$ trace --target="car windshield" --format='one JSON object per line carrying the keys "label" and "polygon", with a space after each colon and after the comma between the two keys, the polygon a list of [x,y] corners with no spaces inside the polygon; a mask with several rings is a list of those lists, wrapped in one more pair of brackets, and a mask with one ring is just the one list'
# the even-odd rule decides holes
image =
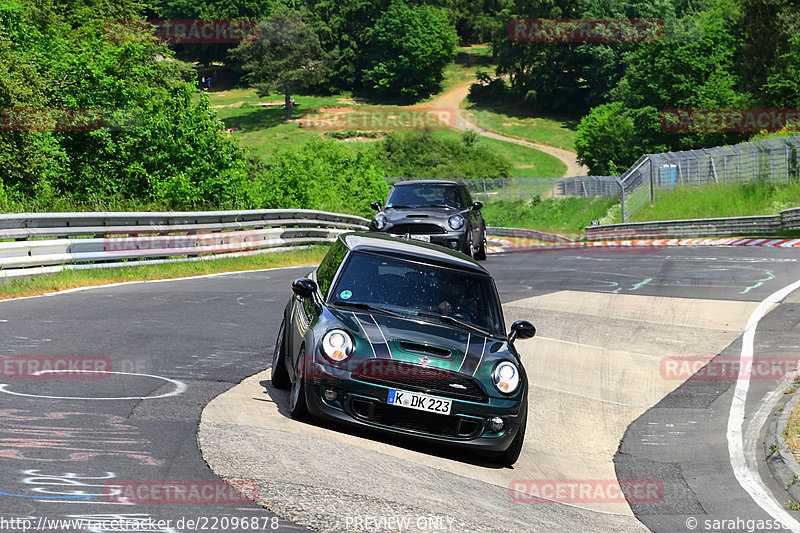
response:
{"label": "car windshield", "polygon": [[462,209],[466,206],[462,193],[456,185],[424,184],[418,185],[398,185],[393,188],[387,200],[386,207],[404,208],[405,207],[412,208],[416,207],[441,206]]}
{"label": "car windshield", "polygon": [[375,308],[376,312],[390,312],[434,322],[439,322],[470,331],[495,335],[504,335],[502,317],[492,279],[487,275],[471,274],[463,271],[363,253],[356,252],[351,255],[330,295],[329,304],[366,309]]}

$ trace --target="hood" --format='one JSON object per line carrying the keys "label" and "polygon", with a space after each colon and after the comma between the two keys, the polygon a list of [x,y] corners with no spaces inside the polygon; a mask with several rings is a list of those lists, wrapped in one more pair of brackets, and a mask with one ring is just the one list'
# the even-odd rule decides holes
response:
{"label": "hood", "polygon": [[391,208],[383,210],[383,213],[390,224],[407,223],[413,223],[417,222],[421,223],[432,222],[438,223],[440,221],[446,222],[448,218],[456,214],[462,214],[467,210],[448,207],[426,207],[422,208],[408,208],[395,210]]}
{"label": "hood", "polygon": [[507,342],[475,333],[453,326],[413,319],[399,318],[382,314],[355,311],[341,313],[344,320],[356,333],[356,352],[363,357],[378,357],[457,372],[473,376],[490,372],[497,360],[510,358]]}

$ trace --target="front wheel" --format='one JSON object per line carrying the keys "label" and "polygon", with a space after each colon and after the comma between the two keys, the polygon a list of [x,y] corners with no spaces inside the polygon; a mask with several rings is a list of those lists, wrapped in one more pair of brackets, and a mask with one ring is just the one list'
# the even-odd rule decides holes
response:
{"label": "front wheel", "polygon": [[286,368],[285,355],[285,318],[281,324],[275,346],[272,363],[271,380],[273,386],[279,389],[289,389],[291,382]]}
{"label": "front wheel", "polygon": [[518,459],[521,453],[525,435],[526,425],[526,419],[520,426],[517,434],[508,448],[504,451],[499,453],[493,458],[494,462],[501,466],[508,467],[512,466]]}
{"label": "front wheel", "polygon": [[304,370],[305,364],[305,358],[302,352],[297,360],[297,365],[295,379],[291,386],[289,411],[292,418],[299,419],[305,418],[308,414],[305,392],[305,374]]}
{"label": "front wheel", "polygon": [[485,233],[481,239],[481,243],[479,249],[475,252],[474,257],[477,260],[486,260],[487,256],[487,243]]}

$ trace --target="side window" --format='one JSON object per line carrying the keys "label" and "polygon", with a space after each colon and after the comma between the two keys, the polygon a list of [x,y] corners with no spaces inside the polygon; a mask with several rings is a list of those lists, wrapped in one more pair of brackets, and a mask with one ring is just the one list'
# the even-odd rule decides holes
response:
{"label": "side window", "polygon": [[333,279],[340,265],[346,254],[347,249],[341,241],[337,240],[333,245],[331,249],[320,264],[317,270],[317,282],[324,299],[327,298],[327,294],[333,281]]}
{"label": "side window", "polygon": [[466,207],[472,206],[471,205],[473,201],[469,192],[466,187],[461,187],[461,190],[463,194],[466,203]]}

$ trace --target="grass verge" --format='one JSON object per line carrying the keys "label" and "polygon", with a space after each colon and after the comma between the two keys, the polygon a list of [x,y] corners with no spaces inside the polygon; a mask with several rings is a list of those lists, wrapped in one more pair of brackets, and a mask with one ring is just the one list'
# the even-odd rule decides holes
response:
{"label": "grass verge", "polygon": [[316,245],[309,248],[249,256],[214,259],[181,263],[157,264],[151,265],[143,264],[117,268],[89,270],[66,270],[58,273],[10,280],[0,283],[0,299],[38,295],[67,289],[114,283],[187,277],[243,270],[253,270],[318,264],[329,248],[325,245]]}
{"label": "grass verge", "polygon": [[619,199],[612,197],[597,197],[593,198],[552,198],[544,200],[521,202],[502,201],[486,203],[482,211],[487,226],[524,228],[559,234],[573,238],[578,238],[585,227],[590,225],[592,220],[600,220]]}
{"label": "grass verge", "polygon": [[679,187],[656,196],[656,203],[646,205],[633,217],[632,222],[668,220],[766,215],[774,215],[785,209],[800,206],[800,182],[777,185],[762,181],[753,183],[725,185],[714,185],[695,187]]}

